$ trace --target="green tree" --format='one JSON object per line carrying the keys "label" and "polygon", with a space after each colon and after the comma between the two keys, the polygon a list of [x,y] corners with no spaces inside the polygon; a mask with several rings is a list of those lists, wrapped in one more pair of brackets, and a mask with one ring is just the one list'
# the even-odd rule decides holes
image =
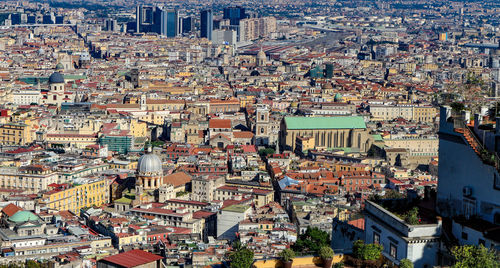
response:
{"label": "green tree", "polygon": [[321,247],[328,246],[330,245],[330,237],[328,233],[319,229],[316,227],[312,228],[308,227],[305,233],[300,235],[296,242],[294,246],[294,251],[304,254],[318,254]]}
{"label": "green tree", "polygon": [[463,246],[457,246],[452,249],[452,254],[456,260],[456,263],[451,267],[458,268],[466,268],[470,267],[483,268],[500,268],[500,260],[498,255],[492,250],[487,249],[482,245],[478,246],[470,245],[465,245]]}
{"label": "green tree", "polygon": [[251,267],[253,262],[254,254],[250,249],[246,248],[243,248],[239,250],[234,252],[229,255],[230,263],[230,267],[233,268],[249,268]]}
{"label": "green tree", "polygon": [[408,259],[405,258],[400,261],[399,268],[413,268],[414,266],[412,262]]}
{"label": "green tree", "polygon": [[465,107],[463,103],[455,102],[450,105],[450,106],[455,113],[460,113],[461,111],[465,109]]}
{"label": "green tree", "polygon": [[397,191],[393,190],[390,190],[388,191],[384,194],[383,199],[400,199],[404,197],[402,194]]}
{"label": "green tree", "polygon": [[406,222],[411,225],[416,225],[420,223],[420,220],[418,216],[419,211],[418,207],[414,207],[406,214],[405,219]]}
{"label": "green tree", "polygon": [[282,261],[285,262],[293,261],[293,259],[295,256],[295,252],[293,250],[289,249],[285,249],[279,253],[279,256]]}
{"label": "green tree", "polygon": [[363,240],[358,240],[353,243],[353,254],[355,258],[362,260],[375,260],[379,259],[383,248],[381,245],[377,244],[365,244]]}
{"label": "green tree", "polygon": [[265,148],[267,149],[263,149],[259,150],[259,155],[263,157],[268,157],[266,156],[271,155],[275,153],[275,150],[272,148]]}
{"label": "green tree", "polygon": [[319,251],[319,255],[323,260],[332,259],[334,256],[334,250],[329,246],[323,246],[325,247],[321,247]]}

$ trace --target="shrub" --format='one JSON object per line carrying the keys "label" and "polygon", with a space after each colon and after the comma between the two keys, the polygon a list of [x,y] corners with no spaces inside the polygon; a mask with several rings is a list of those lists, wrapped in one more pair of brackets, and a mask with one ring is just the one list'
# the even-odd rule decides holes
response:
{"label": "shrub", "polygon": [[254,253],[250,250],[246,248],[242,249],[234,252],[229,255],[230,263],[230,267],[233,268],[249,268],[252,266],[254,255]]}
{"label": "shrub", "polygon": [[418,207],[413,207],[406,215],[405,220],[408,224],[412,225],[416,225],[420,223],[420,220],[418,216],[419,211]]}
{"label": "shrub", "polygon": [[297,253],[306,254],[318,254],[321,247],[330,245],[330,235],[326,232],[321,230],[316,227],[308,227],[305,233],[300,235],[297,240],[293,247],[293,248]]}
{"label": "shrub", "polygon": [[319,256],[324,260],[328,259],[332,259],[334,256],[334,252],[332,248],[325,246],[323,247],[321,247],[319,251]]}
{"label": "shrub", "polygon": [[470,245],[466,245],[462,246],[457,246],[452,249],[452,256],[456,258],[456,263],[451,267],[456,268],[466,268],[470,267],[485,268],[496,268],[500,267],[500,259],[498,255],[492,250],[490,250],[482,245],[478,246]]}
{"label": "shrub", "polygon": [[414,266],[412,262],[408,259],[405,258],[400,261],[399,268],[413,268]]}
{"label": "shrub", "polygon": [[289,249],[285,249],[279,253],[279,254],[280,259],[284,262],[287,262],[292,261],[295,256],[295,252],[293,250]]}
{"label": "shrub", "polygon": [[339,263],[335,263],[333,266],[333,268],[344,268],[344,263],[342,262],[338,262]]}
{"label": "shrub", "polygon": [[383,248],[381,245],[377,244],[365,244],[363,240],[358,240],[354,242],[353,249],[353,256],[361,260],[375,260],[379,259]]}

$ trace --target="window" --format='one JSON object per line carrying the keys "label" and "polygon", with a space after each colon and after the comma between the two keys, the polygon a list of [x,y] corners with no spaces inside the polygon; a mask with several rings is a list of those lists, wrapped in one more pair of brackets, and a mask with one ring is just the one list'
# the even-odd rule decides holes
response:
{"label": "window", "polygon": [[494,173],[494,187],[495,189],[500,190],[500,175],[499,177],[497,173]]}
{"label": "window", "polygon": [[481,245],[485,246],[485,240],[481,239],[479,239],[478,244]]}
{"label": "window", "polygon": [[397,257],[397,247],[393,244],[391,242],[390,247],[390,256],[396,259]]}
{"label": "window", "polygon": [[373,243],[376,244],[380,244],[380,234],[374,232],[373,235]]}
{"label": "window", "polygon": [[467,240],[468,238],[468,234],[464,232],[462,232],[461,237],[462,239]]}

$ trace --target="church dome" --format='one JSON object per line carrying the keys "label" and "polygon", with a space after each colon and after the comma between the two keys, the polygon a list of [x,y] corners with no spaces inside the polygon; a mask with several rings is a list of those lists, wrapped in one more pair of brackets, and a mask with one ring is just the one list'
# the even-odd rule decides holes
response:
{"label": "church dome", "polygon": [[156,155],[152,153],[148,153],[140,157],[138,161],[137,172],[139,176],[161,176],[163,172],[162,167],[162,163],[159,157]]}
{"label": "church dome", "polygon": [[336,93],[334,97],[334,101],[336,101],[337,102],[342,100],[342,95],[340,93]]}
{"label": "church dome", "polygon": [[55,70],[63,70],[64,69],[64,65],[60,63],[58,63],[55,68]]}
{"label": "church dome", "polygon": [[257,59],[260,60],[261,60],[265,61],[267,58],[265,52],[262,50],[260,50],[257,55]]}
{"label": "church dome", "polygon": [[10,218],[9,216],[9,221],[17,223],[25,222],[30,221],[35,221],[39,219],[36,215],[28,211],[19,211],[13,215]]}
{"label": "church dome", "polygon": [[64,83],[65,83],[64,78],[62,74],[58,72],[54,72],[49,78],[49,84]]}

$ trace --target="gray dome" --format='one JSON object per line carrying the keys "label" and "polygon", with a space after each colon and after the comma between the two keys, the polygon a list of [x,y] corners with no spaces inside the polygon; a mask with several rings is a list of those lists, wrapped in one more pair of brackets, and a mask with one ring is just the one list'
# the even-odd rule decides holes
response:
{"label": "gray dome", "polygon": [[64,80],[64,78],[62,74],[58,72],[54,72],[49,78],[49,84],[61,83],[65,83]]}
{"label": "gray dome", "polygon": [[140,157],[138,161],[137,171],[139,176],[161,176],[163,172],[162,167],[162,163],[159,157],[151,152]]}
{"label": "gray dome", "polygon": [[55,68],[57,70],[64,70],[64,65],[62,63],[58,63]]}

